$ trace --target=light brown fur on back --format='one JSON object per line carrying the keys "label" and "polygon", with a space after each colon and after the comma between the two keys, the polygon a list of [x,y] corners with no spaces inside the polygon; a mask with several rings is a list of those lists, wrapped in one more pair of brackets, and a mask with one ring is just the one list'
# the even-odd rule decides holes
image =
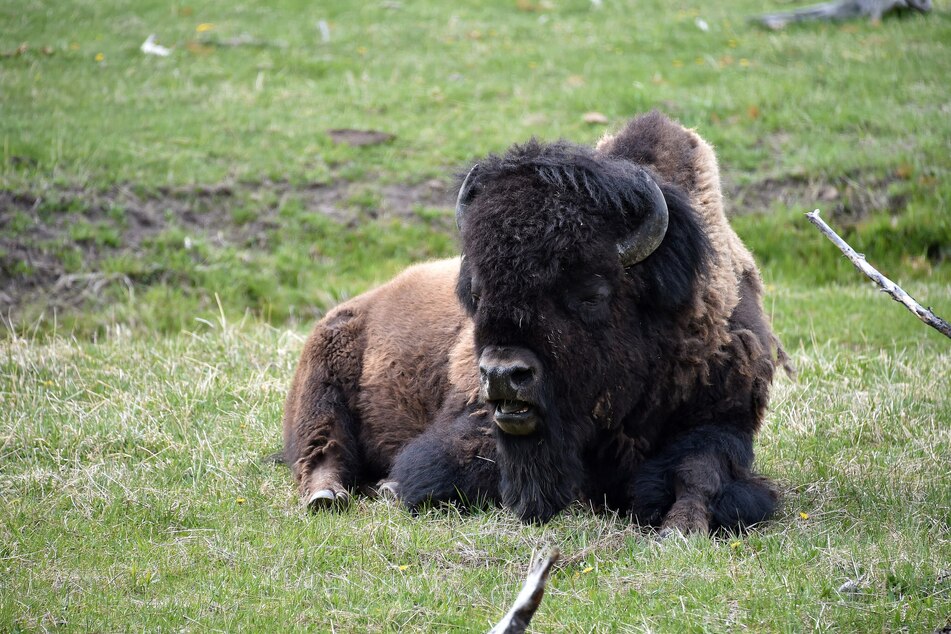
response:
{"label": "light brown fur on back", "polygon": [[[702,350],[720,349],[729,344],[731,337],[728,322],[740,300],[740,289],[743,285],[754,296],[749,298],[759,304],[762,291],[762,282],[752,255],[729,224],[724,208],[718,163],[712,146],[695,132],[655,111],[633,119],[615,135],[607,135],[598,142],[597,150],[608,155],[621,156],[651,169],[663,180],[681,187],[688,195],[691,203],[702,220],[705,233],[712,247],[713,258],[704,272],[704,283],[698,286],[701,294],[694,303],[693,318],[696,338]],[[784,363],[787,359],[778,341],[774,340],[775,352]]]}
{"label": "light brown fur on back", "polygon": [[360,380],[360,398],[356,408],[361,420],[361,441],[371,462],[386,466],[406,441],[422,432],[431,422],[442,403],[438,398],[446,393],[449,374],[450,351],[459,344],[459,334],[468,321],[455,296],[455,286],[459,268],[459,259],[451,259],[414,266],[380,289],[377,296],[366,307],[365,329],[367,338],[374,343],[373,348],[363,351],[363,370]]}

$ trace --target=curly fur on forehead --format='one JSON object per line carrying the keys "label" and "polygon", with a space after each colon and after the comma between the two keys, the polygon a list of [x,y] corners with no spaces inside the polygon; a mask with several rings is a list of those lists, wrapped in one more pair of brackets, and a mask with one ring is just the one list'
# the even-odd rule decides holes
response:
{"label": "curly fur on forehead", "polygon": [[[619,230],[624,230],[635,224],[639,218],[626,218],[622,210],[637,210],[643,203],[642,193],[637,188],[638,182],[631,162],[597,153],[591,148],[580,146],[564,141],[545,143],[533,139],[524,144],[515,145],[503,155],[491,155],[479,163],[473,186],[477,193],[494,181],[518,182],[524,186],[526,180],[534,180],[536,187],[545,186],[573,199],[574,205],[559,205],[565,212],[589,216],[595,213],[607,220],[621,220]],[[551,196],[551,189],[545,191],[550,197],[545,201],[547,207],[559,204],[559,199]],[[531,210],[522,207],[518,212],[524,214]],[[511,191],[515,188],[511,186],[506,190]],[[578,202],[586,203],[579,207]],[[550,208],[541,211],[551,212]]]}
{"label": "curly fur on forehead", "polygon": [[[639,170],[646,168],[623,157],[612,156],[565,142],[544,144],[534,140],[514,147],[503,156],[491,156],[479,165],[469,183],[473,191],[462,227],[462,246],[468,258],[466,273],[474,266],[485,285],[508,299],[511,308],[521,303],[534,304],[538,293],[547,294],[567,270],[583,274],[620,275],[616,244],[642,221],[647,206]],[[703,228],[685,193],[677,186],[666,183],[654,173],[667,201],[670,220],[667,237],[651,257],[628,272],[626,283],[636,297],[649,298],[655,312],[679,309],[684,303],[693,300],[700,270],[709,262],[709,245]],[[459,295],[465,304],[470,293],[468,275],[460,277]]]}

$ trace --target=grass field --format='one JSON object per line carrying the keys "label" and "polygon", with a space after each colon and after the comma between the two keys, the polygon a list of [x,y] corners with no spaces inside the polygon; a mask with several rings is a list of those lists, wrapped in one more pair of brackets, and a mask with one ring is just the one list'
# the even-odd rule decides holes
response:
{"label": "grass field", "polygon": [[[0,338],[0,631],[451,631],[486,631],[513,600],[533,551],[556,544],[564,554],[532,629],[549,632],[889,631],[930,632],[951,626],[951,352],[949,342],[874,289],[801,216],[816,206],[871,261],[946,319],[951,313],[951,14],[941,1],[930,15],[766,31],[750,26],[744,16],[790,4],[541,0],[449,4],[404,2],[184,3],[28,0],[0,5],[0,302],[6,328]],[[385,279],[411,261],[454,254],[452,175],[469,161],[533,136],[591,142],[632,114],[659,107],[716,144],[733,222],[764,268],[767,308],[800,373],[779,379],[758,451],[759,468],[779,482],[786,496],[779,517],[746,535],[659,541],[626,520],[575,508],[543,527],[525,527],[500,510],[463,515],[442,508],[415,518],[381,500],[359,499],[347,513],[304,514],[287,470],[261,461],[279,448],[282,400],[307,329],[328,307]],[[358,147],[333,142],[328,129],[371,129],[395,135],[388,143]],[[174,52],[167,58],[145,56],[137,48],[151,32]],[[585,113],[604,114],[609,125],[585,123]]]}

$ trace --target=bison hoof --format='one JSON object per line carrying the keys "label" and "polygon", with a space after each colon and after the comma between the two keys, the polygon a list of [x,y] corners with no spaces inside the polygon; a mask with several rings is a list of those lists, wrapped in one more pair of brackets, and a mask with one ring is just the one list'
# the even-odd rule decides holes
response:
{"label": "bison hoof", "polygon": [[317,511],[323,509],[338,508],[342,508],[348,505],[350,501],[350,495],[345,491],[340,491],[336,492],[330,489],[321,489],[312,494],[307,502],[308,509],[312,511]]}
{"label": "bison hoof", "polygon": [[680,528],[674,527],[664,527],[656,535],[658,541],[662,542],[675,541],[686,541],[686,536]]}
{"label": "bison hoof", "polygon": [[704,501],[694,497],[681,497],[676,501],[668,512],[661,526],[661,534],[667,533],[671,531],[677,531],[685,536],[693,534],[709,534],[710,526],[710,514]]}
{"label": "bison hoof", "polygon": [[389,501],[396,501],[399,499],[398,490],[398,482],[394,481],[385,481],[378,484],[377,492],[379,496]]}

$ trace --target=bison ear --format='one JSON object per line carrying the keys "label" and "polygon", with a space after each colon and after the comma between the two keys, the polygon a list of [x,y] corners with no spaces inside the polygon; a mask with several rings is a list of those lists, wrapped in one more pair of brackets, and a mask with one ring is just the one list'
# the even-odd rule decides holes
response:
{"label": "bison ear", "polygon": [[457,228],[461,231],[463,223],[465,212],[468,206],[474,198],[477,192],[476,176],[479,169],[479,164],[475,164],[470,170],[463,181],[457,197],[455,215]]}
{"label": "bison ear", "polygon": [[644,219],[636,229],[620,241],[617,248],[622,267],[627,268],[642,261],[660,246],[666,234],[668,226],[668,207],[661,189],[647,171],[638,166],[634,188],[634,197],[640,199],[640,205],[644,210]]}

